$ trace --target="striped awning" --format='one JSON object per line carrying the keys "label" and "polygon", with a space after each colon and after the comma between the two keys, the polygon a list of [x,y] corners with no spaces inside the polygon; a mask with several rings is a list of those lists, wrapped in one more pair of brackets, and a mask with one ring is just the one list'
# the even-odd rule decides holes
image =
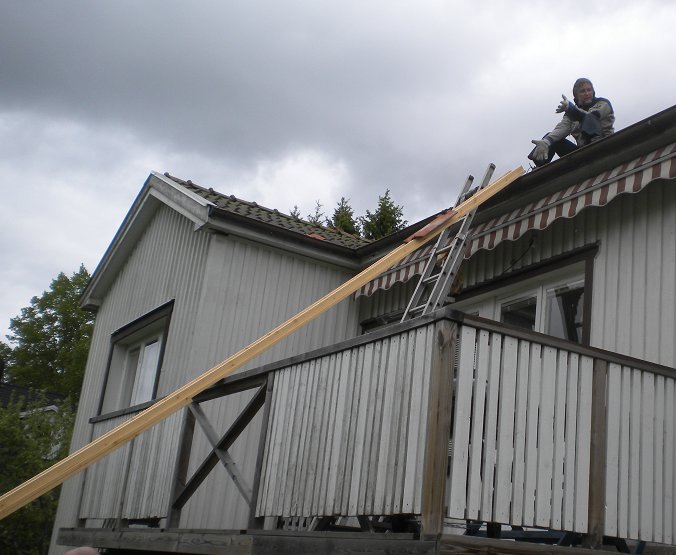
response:
{"label": "striped awning", "polygon": [[[604,206],[620,194],[639,192],[655,179],[676,177],[676,143],[670,144],[581,182],[478,225],[470,230],[466,259],[481,249],[492,250],[504,240],[515,241],[530,230],[543,230],[560,218],[572,218],[586,208]],[[427,245],[408,256],[398,264],[364,286],[354,296],[364,295],[369,296],[379,289],[389,289],[396,283],[405,283],[413,277],[421,274],[433,245]]]}

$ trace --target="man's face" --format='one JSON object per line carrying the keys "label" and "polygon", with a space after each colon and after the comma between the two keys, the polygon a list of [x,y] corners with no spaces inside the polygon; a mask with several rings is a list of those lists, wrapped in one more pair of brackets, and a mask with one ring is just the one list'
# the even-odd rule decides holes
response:
{"label": "man's face", "polygon": [[588,83],[583,83],[580,87],[577,92],[577,100],[579,105],[584,107],[590,105],[592,101],[593,97],[593,90],[592,86]]}

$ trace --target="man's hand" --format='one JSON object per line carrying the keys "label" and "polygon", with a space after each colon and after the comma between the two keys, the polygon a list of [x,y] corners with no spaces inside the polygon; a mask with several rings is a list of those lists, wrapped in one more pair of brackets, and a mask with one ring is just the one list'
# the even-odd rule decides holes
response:
{"label": "man's hand", "polygon": [[565,95],[562,95],[562,100],[556,110],[556,114],[557,113],[565,112],[570,106],[570,102]]}
{"label": "man's hand", "polygon": [[534,140],[530,141],[536,146],[532,154],[532,158],[536,161],[543,162],[547,160],[549,156],[549,143],[543,139],[539,140]]}

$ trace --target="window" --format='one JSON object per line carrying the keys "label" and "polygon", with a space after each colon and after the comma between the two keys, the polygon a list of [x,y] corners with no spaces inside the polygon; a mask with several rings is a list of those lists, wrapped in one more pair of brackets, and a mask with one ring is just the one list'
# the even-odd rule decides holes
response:
{"label": "window", "polygon": [[157,310],[131,323],[113,334],[106,384],[101,405],[100,413],[104,414],[144,403],[155,398],[171,311],[173,303]]}
{"label": "window", "polygon": [[541,274],[537,276],[456,304],[458,309],[468,313],[476,313],[483,317],[494,319],[506,324],[576,342],[583,343],[584,309],[585,298],[584,289],[584,268],[581,264],[574,264],[563,270]]}
{"label": "window", "polygon": [[547,319],[546,334],[576,342],[582,342],[583,311],[584,305],[584,286],[581,282],[549,289],[546,294],[546,305]]}
{"label": "window", "polygon": [[536,327],[537,305],[537,297],[532,296],[501,305],[500,321],[505,323],[534,331]]}

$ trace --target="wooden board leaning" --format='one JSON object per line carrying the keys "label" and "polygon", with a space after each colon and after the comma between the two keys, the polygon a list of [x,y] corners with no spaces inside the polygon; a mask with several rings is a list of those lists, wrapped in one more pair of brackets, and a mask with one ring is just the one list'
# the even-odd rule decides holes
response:
{"label": "wooden board leaning", "polygon": [[227,359],[117,427],[0,497],[0,520],[63,482],[180,409],[190,404],[193,397],[227,376],[244,364],[305,325],[353,293],[406,256],[437,236],[446,228],[461,220],[466,214],[503,189],[525,172],[520,166],[504,175],[450,211],[440,216],[438,226],[422,237],[416,237],[394,249],[370,266],[302,311]]}

